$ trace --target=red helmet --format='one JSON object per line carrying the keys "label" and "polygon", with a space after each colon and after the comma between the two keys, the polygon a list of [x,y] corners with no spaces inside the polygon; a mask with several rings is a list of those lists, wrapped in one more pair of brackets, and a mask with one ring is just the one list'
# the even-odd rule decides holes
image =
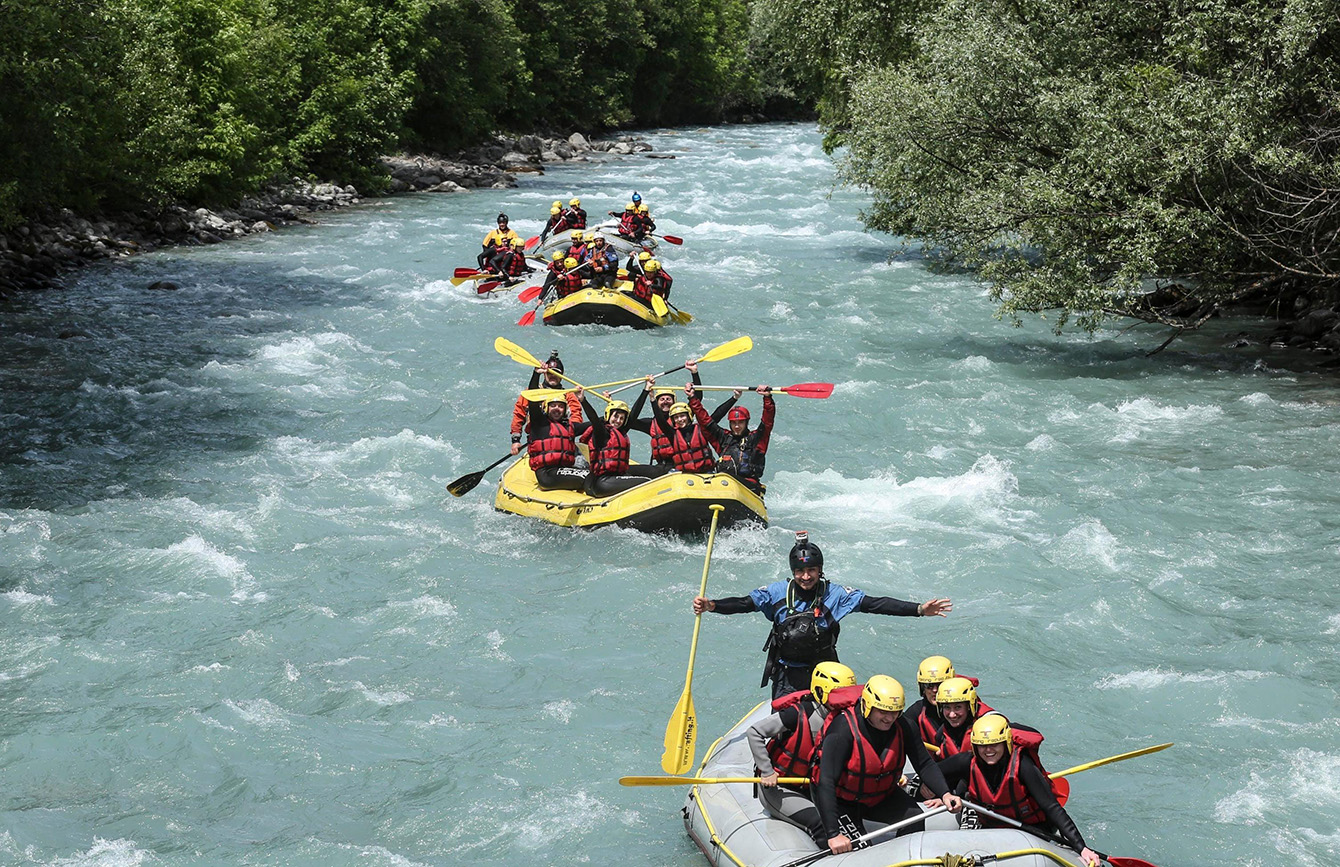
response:
{"label": "red helmet", "polygon": [[741,406],[736,406],[729,411],[728,416],[728,421],[732,422],[737,421],[749,422],[750,418],[750,414],[748,408]]}

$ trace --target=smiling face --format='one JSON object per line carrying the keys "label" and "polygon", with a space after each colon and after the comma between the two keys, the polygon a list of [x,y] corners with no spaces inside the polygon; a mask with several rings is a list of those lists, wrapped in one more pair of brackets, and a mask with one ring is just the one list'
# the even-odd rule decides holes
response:
{"label": "smiling face", "polygon": [[668,412],[674,401],[674,394],[663,394],[655,398],[655,402],[658,408],[663,412]]}
{"label": "smiling face", "polygon": [[733,420],[729,422],[731,433],[736,436],[739,437],[743,436],[747,430],[748,424],[746,420]]}
{"label": "smiling face", "polygon": [[690,415],[684,412],[680,412],[670,417],[669,422],[676,430],[681,430],[687,427],[690,422]]}
{"label": "smiling face", "polygon": [[609,424],[616,428],[622,428],[627,420],[628,414],[625,410],[615,410],[610,413]]}
{"label": "smiling face", "polygon": [[994,765],[1001,761],[1006,753],[1006,744],[1002,742],[993,744],[979,745],[974,747],[978,759],[989,765]]}
{"label": "smiling face", "polygon": [[546,370],[544,376],[544,381],[546,386],[550,388],[558,388],[562,383],[561,378],[557,372],[552,370]]}
{"label": "smiling face", "polygon": [[928,684],[920,684],[919,687],[922,698],[929,706],[936,707],[936,694],[940,683],[930,683]]}
{"label": "smiling face", "polygon": [[555,400],[548,403],[546,407],[546,413],[551,421],[561,421],[565,416],[567,412],[567,405],[565,400]]}
{"label": "smiling face", "polygon": [[949,725],[957,728],[966,724],[970,717],[970,707],[968,702],[954,702],[940,705],[939,710],[942,717]]}
{"label": "smiling face", "polygon": [[879,708],[871,708],[867,720],[872,727],[882,731],[887,731],[891,729],[898,719],[899,714],[895,711],[886,710]]}
{"label": "smiling face", "polygon": [[812,590],[817,585],[821,578],[822,574],[822,567],[818,566],[809,566],[793,570],[793,577],[796,582],[803,590],[808,591]]}

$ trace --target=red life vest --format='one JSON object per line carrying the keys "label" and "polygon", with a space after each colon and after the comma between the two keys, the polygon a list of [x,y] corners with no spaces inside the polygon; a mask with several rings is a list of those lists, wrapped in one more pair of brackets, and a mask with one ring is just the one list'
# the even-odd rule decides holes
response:
{"label": "red life vest", "polygon": [[547,435],[538,439],[531,437],[528,446],[529,464],[532,470],[549,467],[558,468],[575,466],[577,452],[572,426],[567,421],[557,422],[550,420]]}
{"label": "red life vest", "polygon": [[652,285],[645,274],[639,274],[634,281],[633,289],[635,297],[640,300],[649,304],[652,296],[656,294]]}
{"label": "red life vest", "polygon": [[[925,737],[926,741],[940,747],[941,752],[936,756],[937,760],[943,760],[947,757],[971,750],[971,731],[972,723],[982,716],[994,710],[979,698],[977,710],[975,716],[966,723],[962,735],[956,738],[949,730],[949,723],[942,717],[942,726],[933,737]],[[974,687],[979,686],[977,678],[967,677]]]}
{"label": "red life vest", "polygon": [[636,237],[640,226],[640,222],[634,212],[625,212],[619,221],[618,233],[630,237]]}
{"label": "red life vest", "polygon": [[710,445],[700,426],[694,424],[690,438],[686,440],[681,430],[673,429],[668,433],[670,444],[670,458],[676,469],[682,472],[700,473],[712,471],[715,465]]}
{"label": "red life vest", "polygon": [[574,258],[579,264],[586,260],[587,253],[587,249],[584,244],[576,244],[569,247],[565,254],[565,258]]}
{"label": "red life vest", "polygon": [[939,741],[942,722],[938,725],[930,716],[928,710],[932,706],[928,703],[924,703],[916,719],[920,736],[924,742],[938,745]]}
{"label": "red life vest", "polygon": [[[1030,796],[1019,775],[1020,757],[1027,755],[1046,778],[1046,773],[1038,758],[1038,748],[1043,739],[1040,733],[1012,729],[1013,748],[1009,756],[1006,771],[999,785],[993,791],[975,754],[969,766],[969,798],[1003,815],[1029,825],[1043,824],[1047,820],[1040,804]],[[1050,781],[1054,794],[1056,789],[1056,781]]]}
{"label": "red life vest", "polygon": [[659,422],[653,419],[649,429],[652,450],[651,455],[652,462],[670,462],[673,447],[670,439],[665,430],[661,427]]}
{"label": "red life vest", "polygon": [[830,713],[820,734],[818,750],[812,762],[811,779],[816,785],[819,781],[820,765],[824,737],[831,722],[840,716],[846,719],[854,739],[852,752],[843,771],[835,783],[836,794],[839,799],[858,802],[870,806],[876,805],[899,784],[907,756],[901,726],[896,720],[892,738],[882,755],[877,754],[872,744],[861,733],[855,707],[843,710],[841,714]]}
{"label": "red life vest", "polygon": [[667,300],[673,280],[664,270],[659,270],[651,279],[649,288],[651,292],[658,295]]}
{"label": "red life vest", "polygon": [[624,432],[608,425],[608,436],[604,449],[594,449],[594,436],[593,429],[588,429],[580,438],[592,448],[590,461],[591,467],[590,475],[594,477],[626,474],[629,468],[630,440]]}
{"label": "red life vest", "polygon": [[570,228],[574,229],[583,230],[586,226],[587,216],[585,210],[579,208],[571,207],[565,211],[564,216]]}
{"label": "red life vest", "polygon": [[583,289],[583,281],[580,275],[575,272],[559,275],[555,283],[556,290],[559,298],[565,297]]}
{"label": "red life vest", "polygon": [[525,272],[526,266],[526,260],[524,255],[513,250],[503,264],[503,271],[509,276],[519,276]]}
{"label": "red life vest", "polygon": [[796,777],[809,777],[816,741],[808,720],[817,707],[809,690],[801,690],[775,700],[772,704],[774,712],[789,707],[795,707],[799,716],[796,729],[772,739],[765,745],[773,767],[779,776]]}

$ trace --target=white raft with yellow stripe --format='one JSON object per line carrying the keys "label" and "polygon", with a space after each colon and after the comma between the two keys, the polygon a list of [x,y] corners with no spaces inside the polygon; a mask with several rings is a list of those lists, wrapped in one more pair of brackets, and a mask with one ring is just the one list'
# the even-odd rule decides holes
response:
{"label": "white raft with yellow stripe", "polygon": [[731,475],[722,473],[700,474],[672,472],[611,496],[591,497],[582,491],[540,490],[525,452],[503,474],[495,499],[495,508],[501,511],[540,519],[562,526],[590,528],[613,525],[649,532],[668,532],[694,534],[704,531],[711,523],[711,505],[719,504],[725,507],[720,519],[721,526],[750,521],[767,525],[767,511],[763,500]]}
{"label": "white raft with yellow stripe", "polygon": [[[867,848],[842,855],[831,855],[813,863],[826,867],[967,867],[993,863],[1006,867],[1083,867],[1078,853],[1028,833],[1012,829],[959,829],[957,817],[944,813],[927,819],[927,831],[878,840]],[[782,867],[819,850],[804,830],[769,815],[754,794],[752,783],[701,784],[692,787],[682,813],[688,833],[714,867]],[[757,775],[745,735],[749,727],[771,713],[769,702],[763,702],[709,748],[696,777],[753,777]]]}

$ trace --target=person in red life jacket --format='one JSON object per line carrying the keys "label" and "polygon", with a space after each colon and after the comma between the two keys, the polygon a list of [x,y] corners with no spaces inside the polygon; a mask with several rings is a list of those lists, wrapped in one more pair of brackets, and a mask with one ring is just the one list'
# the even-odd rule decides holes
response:
{"label": "person in red life jacket", "polygon": [[628,272],[628,278],[632,280],[645,272],[645,263],[652,259],[652,254],[644,249],[639,251],[631,252],[624,269]]}
{"label": "person in red life jacket", "polygon": [[630,465],[630,442],[627,435],[629,408],[624,401],[610,400],[602,418],[584,398],[581,405],[590,421],[590,429],[578,438],[587,445],[590,452],[590,469],[585,488],[587,495],[603,497],[624,491],[664,474],[663,470],[645,465]]}
{"label": "person in red life jacket", "polygon": [[936,655],[925,658],[918,667],[917,680],[920,698],[905,710],[904,715],[917,725],[922,740],[929,743],[936,743],[943,724],[935,700],[939,684],[956,675],[952,663],[947,657]]}
{"label": "person in red life jacket", "polygon": [[514,239],[511,246],[506,249],[500,249],[490,263],[492,269],[507,278],[506,285],[514,285],[523,276],[533,272],[526,258],[524,250],[524,241],[519,237]]}
{"label": "person in red life jacket", "polygon": [[625,207],[623,213],[619,214],[613,211],[607,213],[618,218],[617,234],[628,240],[638,240],[635,236],[639,227],[639,221],[637,211],[637,206],[630,201]]}
{"label": "person in red life jacket", "polygon": [[587,222],[587,214],[585,210],[580,207],[581,203],[580,198],[574,197],[569,201],[568,206],[565,212],[565,219],[569,228],[585,230]]}
{"label": "person in red life jacket", "polygon": [[570,234],[569,238],[570,242],[569,246],[565,252],[565,258],[574,258],[580,263],[585,262],[588,256],[588,249],[584,242],[585,238],[584,233],[578,230],[574,230]]}
{"label": "person in red life jacket", "polygon": [[936,705],[943,724],[934,739],[927,739],[939,748],[938,759],[943,760],[959,753],[969,751],[971,744],[971,730],[976,718],[993,710],[979,699],[973,681],[964,677],[956,676],[947,679],[938,685],[936,696]]}
{"label": "person in red life jacket", "polygon": [[648,259],[643,267],[643,273],[633,279],[633,296],[647,306],[652,307],[652,295],[659,295],[668,302],[668,297],[673,280],[656,259]]}
{"label": "person in red life jacket", "polygon": [[[812,764],[812,796],[819,812],[830,853],[839,854],[851,851],[853,837],[866,833],[865,820],[892,823],[920,814],[919,804],[898,785],[907,759],[940,801],[956,814],[963,808],[960,798],[951,792],[935,761],[929,756],[914,726],[900,715],[904,708],[904,691],[899,681],[886,675],[875,675],[867,681],[857,705],[829,715],[820,734],[817,755]],[[914,823],[898,831],[899,835],[921,831],[925,823]]]}
{"label": "person in red life jacket", "polygon": [[638,234],[636,240],[641,240],[655,232],[656,226],[655,222],[651,219],[648,206],[644,203],[637,206],[637,230]]}
{"label": "person in red life jacket", "polygon": [[563,262],[563,272],[556,276],[553,286],[559,300],[583,289],[583,281],[580,271],[580,264],[574,257],[567,257]]}
{"label": "person in red life jacket", "polygon": [[559,201],[555,201],[550,209],[550,216],[540,236],[540,244],[552,234],[571,227],[567,224],[564,211]]}
{"label": "person in red life jacket", "polygon": [[542,287],[541,296],[548,296],[554,284],[566,271],[563,252],[559,250],[554,250],[551,256],[551,260],[545,271],[546,276]]}
{"label": "person in red life jacket", "polygon": [[[1053,786],[1038,758],[1038,748],[1043,739],[1040,733],[1022,726],[1014,726],[1000,713],[989,713],[974,722],[971,732],[971,749],[939,763],[939,769],[956,792],[993,811],[1023,823],[1026,830],[1046,838],[1058,833],[1065,845],[1078,852],[1086,867],[1098,867],[1101,857],[1086,844],[1076,825],[1058,801]],[[980,816],[984,827],[1003,827],[1001,823],[986,816]]]}
{"label": "person in red life jacket", "polygon": [[[552,350],[548,360],[532,372],[527,389],[539,388],[543,376],[543,387],[555,389],[563,388],[563,380],[557,375],[564,372],[564,367],[557,350]],[[517,455],[522,447],[521,437],[528,420],[529,401],[523,396],[518,396],[514,408],[511,426],[511,454]],[[574,425],[582,422],[582,409],[580,401],[574,393],[568,392],[566,396],[569,409],[569,419]]]}
{"label": "person in red life jacket", "polygon": [[[569,416],[569,408],[566,395],[558,395],[546,401],[542,408],[538,402],[531,403],[528,409],[527,446],[530,467],[535,473],[540,490],[584,490],[587,471],[576,467],[578,454],[576,437],[590,427],[587,423],[573,423]],[[575,392],[580,402],[582,390],[579,385]]]}
{"label": "person in red life jacket", "polygon": [[519,237],[516,232],[509,227],[509,217],[504,213],[500,213],[497,218],[497,229],[488,233],[484,238],[482,251],[477,258],[479,271],[486,270],[487,263],[504,247],[510,248],[512,241]]}
{"label": "person in red life jacket", "polygon": [[590,288],[612,289],[617,278],[618,266],[618,253],[608,246],[603,235],[596,234],[592,242],[590,257],[585,267],[589,270]]}
{"label": "person in red life jacket", "polygon": [[819,733],[829,713],[841,710],[851,702],[829,702],[835,690],[856,685],[855,673],[848,667],[839,662],[824,662],[816,667],[812,676],[810,690],[793,692],[772,702],[773,713],[751,726],[745,735],[760,778],[756,793],[770,814],[805,829],[821,846],[825,840],[823,824],[806,786],[779,785],[778,777],[810,777],[813,756]]}
{"label": "person in red life jacket", "polygon": [[[758,385],[756,391],[763,396],[763,408],[759,427],[751,432],[748,427],[750,416],[748,408],[735,405],[742,393],[738,389],[708,418],[705,413],[698,417],[719,457],[716,471],[731,473],[754,492],[762,494],[763,490],[760,480],[766,461],[766,453],[775,416],[775,403],[768,385]],[[729,426],[725,430],[719,426],[720,416],[725,413]]]}
{"label": "person in red life jacket", "polygon": [[[673,389],[654,389],[654,377],[648,376],[643,391],[635,402],[630,412],[632,418],[628,428],[648,434],[651,439],[651,453],[650,462],[667,472],[672,469],[669,412],[676,399]],[[702,385],[696,360],[686,360],[685,368],[690,372],[694,386]],[[641,413],[649,394],[652,398],[652,419],[641,419]]]}
{"label": "person in red life jacket", "polygon": [[694,614],[711,611],[726,615],[759,611],[773,624],[765,648],[768,654],[760,687],[772,681],[774,699],[795,691],[809,681],[816,664],[825,661],[838,661],[836,646],[842,618],[854,612],[899,616],[946,616],[953,608],[951,599],[935,599],[919,604],[888,597],[869,596],[862,590],[833,584],[825,577],[823,551],[803,532],[799,532],[788,558],[792,578],[758,587],[747,596],[714,599],[698,596],[692,600]]}
{"label": "person in red life jacket", "polygon": [[670,458],[675,470],[685,473],[711,473],[715,466],[715,457],[705,430],[692,418],[703,409],[691,382],[686,385],[687,404],[675,402],[669,410],[670,429],[667,433],[670,443]]}

